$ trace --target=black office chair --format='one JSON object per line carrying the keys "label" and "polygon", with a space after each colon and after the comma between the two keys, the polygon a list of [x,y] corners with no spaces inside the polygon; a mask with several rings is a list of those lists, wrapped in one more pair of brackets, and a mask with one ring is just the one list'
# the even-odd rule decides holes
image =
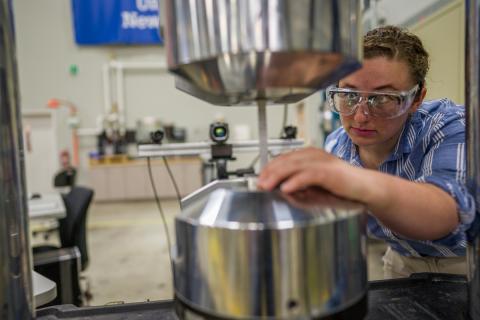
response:
{"label": "black office chair", "polygon": [[87,268],[89,260],[87,245],[86,224],[88,209],[93,198],[94,193],[93,190],[83,187],[74,186],[68,194],[62,194],[66,209],[67,216],[59,221],[59,231],[61,246],[62,248],[66,248],[75,246],[79,249],[81,256],[81,270],[83,271]]}
{"label": "black office chair", "polygon": [[[89,260],[87,242],[86,222],[87,218],[88,210],[94,194],[93,190],[84,187],[74,186],[68,194],[62,194],[66,210],[66,217],[59,221],[59,234],[61,247],[46,245],[37,246],[33,247],[34,270],[41,274],[46,276],[57,283],[61,288],[62,276],[60,273],[61,255],[61,249],[70,248],[77,248],[80,253],[80,271],[84,271],[87,268]],[[57,252],[59,256],[59,260],[57,264],[48,265],[40,262],[45,260],[45,253],[49,252],[51,256],[53,252]],[[79,275],[72,275],[71,280],[63,280],[73,282],[69,284],[62,285],[71,287],[74,292],[78,287]],[[78,305],[78,299],[71,301],[63,301],[61,296],[58,301],[54,301],[58,304],[72,303]],[[78,297],[78,291],[73,294],[68,294],[67,296]],[[58,277],[51,275],[58,274]]]}

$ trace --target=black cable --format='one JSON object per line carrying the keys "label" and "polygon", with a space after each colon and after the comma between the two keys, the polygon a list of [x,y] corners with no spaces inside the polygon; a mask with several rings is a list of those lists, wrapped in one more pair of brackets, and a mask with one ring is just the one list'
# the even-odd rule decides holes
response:
{"label": "black cable", "polygon": [[176,194],[177,199],[180,209],[182,209],[181,197],[178,186],[171,170],[168,164],[168,162],[165,156],[162,157],[166,168],[171,181],[174,187]]}
{"label": "black cable", "polygon": [[151,164],[151,160],[150,157],[147,157],[147,164],[149,176],[156,203],[161,216],[162,222],[164,229],[165,232],[168,249],[168,254],[170,262],[170,264],[172,279],[173,281],[173,262],[171,254],[172,246],[171,247],[170,233],[168,227],[163,209],[161,205],[160,201],[155,184],[152,172]]}

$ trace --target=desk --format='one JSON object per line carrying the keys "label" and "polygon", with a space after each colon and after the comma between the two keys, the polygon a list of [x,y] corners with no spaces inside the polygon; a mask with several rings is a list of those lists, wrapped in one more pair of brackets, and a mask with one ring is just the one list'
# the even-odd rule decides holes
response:
{"label": "desk", "polygon": [[47,194],[42,194],[40,198],[30,199],[28,201],[28,213],[30,219],[60,219],[66,217],[66,211],[62,197],[59,193],[51,193]]}
{"label": "desk", "polygon": [[33,290],[35,299],[35,308],[45,304],[51,301],[56,298],[57,292],[56,287],[56,283],[43,276],[34,271],[32,271],[33,286]]}

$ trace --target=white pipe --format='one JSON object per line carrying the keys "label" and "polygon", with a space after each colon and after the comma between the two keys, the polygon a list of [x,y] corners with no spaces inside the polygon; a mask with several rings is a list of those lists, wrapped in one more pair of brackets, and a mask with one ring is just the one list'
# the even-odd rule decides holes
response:
{"label": "white pipe", "polygon": [[125,94],[124,89],[123,68],[121,65],[116,71],[116,82],[117,88],[116,92],[117,98],[117,102],[119,121],[120,125],[125,124],[126,115],[125,112]]}
{"label": "white pipe", "polygon": [[108,114],[110,110],[112,102],[111,101],[111,94],[110,73],[110,69],[107,63],[103,67],[103,79],[104,99],[104,114]]}
{"label": "white pipe", "polygon": [[105,115],[108,115],[111,111],[112,102],[111,87],[111,76],[110,71],[113,69],[116,73],[116,90],[115,94],[117,98],[118,110],[120,123],[126,124],[125,90],[124,89],[124,70],[130,69],[141,70],[158,70],[164,73],[168,73],[168,68],[165,62],[149,61],[111,61],[103,66],[104,97],[104,103]]}
{"label": "white pipe", "polygon": [[378,25],[378,7],[377,0],[371,0],[370,3],[370,10],[369,8],[370,16],[370,20],[371,24],[370,25],[370,29],[376,28]]}
{"label": "white pipe", "polygon": [[149,61],[112,61],[109,63],[109,67],[113,69],[157,69],[168,71],[167,65],[163,62]]}

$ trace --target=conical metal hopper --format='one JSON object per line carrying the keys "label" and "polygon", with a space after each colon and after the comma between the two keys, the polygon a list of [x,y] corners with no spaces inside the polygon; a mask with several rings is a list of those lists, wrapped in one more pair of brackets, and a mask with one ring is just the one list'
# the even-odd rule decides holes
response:
{"label": "conical metal hopper", "polygon": [[320,190],[311,190],[292,196],[286,196],[276,192],[260,192],[248,191],[236,181],[228,189],[220,188],[211,192],[204,190],[202,195],[188,202],[176,220],[176,234],[177,244],[174,260],[175,292],[178,299],[188,307],[212,318],[231,319],[314,319],[339,312],[357,303],[366,297],[367,283],[366,258],[366,243],[364,207],[360,204],[344,201]]}
{"label": "conical metal hopper", "polygon": [[295,102],[336,81],[360,67],[359,7],[360,1],[354,0],[166,0],[166,45],[169,69],[177,75],[176,84],[177,88],[213,104],[220,105],[248,105],[257,100],[265,100],[280,103],[288,103]]}

